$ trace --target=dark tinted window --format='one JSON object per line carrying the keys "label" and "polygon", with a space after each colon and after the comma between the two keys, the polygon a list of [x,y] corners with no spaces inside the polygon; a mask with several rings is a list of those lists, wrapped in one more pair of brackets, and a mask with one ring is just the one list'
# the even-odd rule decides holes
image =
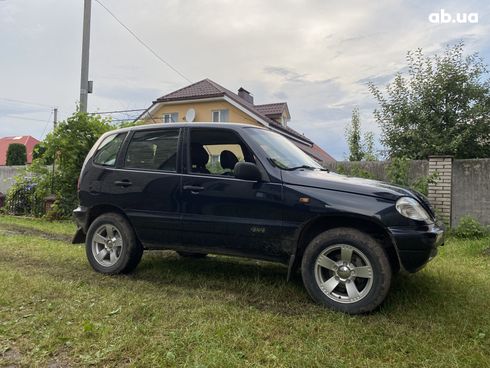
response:
{"label": "dark tinted window", "polygon": [[125,162],[125,167],[153,170],[176,171],[177,167],[177,149],[180,129],[165,129],[157,131],[143,131],[135,132],[128,147]]}
{"label": "dark tinted window", "polygon": [[105,138],[101,143],[95,154],[93,159],[94,163],[101,165],[108,166],[115,166],[117,155],[126,135],[126,133],[117,134],[111,135]]}
{"label": "dark tinted window", "polygon": [[235,132],[225,129],[200,129],[196,128],[191,130],[190,151],[190,156],[191,172],[216,175],[228,175],[233,176],[235,164],[241,161],[254,162],[253,157],[241,139]]}

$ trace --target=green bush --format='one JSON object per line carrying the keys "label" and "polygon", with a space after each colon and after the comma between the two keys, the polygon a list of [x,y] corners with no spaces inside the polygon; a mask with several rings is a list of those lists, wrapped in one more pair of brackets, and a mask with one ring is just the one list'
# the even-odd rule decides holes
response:
{"label": "green bush", "polygon": [[409,178],[410,160],[405,157],[393,157],[390,162],[386,169],[388,181],[393,184],[403,186],[409,186]]}
{"label": "green bush", "polygon": [[26,148],[23,144],[13,143],[9,145],[7,153],[6,161],[6,165],[8,166],[25,165],[27,162],[27,155]]}
{"label": "green bush", "polygon": [[478,222],[474,217],[468,215],[461,218],[457,227],[452,229],[452,233],[455,237],[459,238],[470,239],[477,239],[482,238],[489,235],[489,229],[483,225]]}
{"label": "green bush", "polygon": [[[44,153],[45,154],[47,149],[45,144],[44,142],[40,142],[34,146],[33,151],[33,160],[40,159],[44,157]],[[49,159],[43,161],[47,165],[52,165],[53,161],[51,156]]]}
{"label": "green bush", "polygon": [[347,167],[346,165],[340,164],[336,167],[336,172],[339,174],[351,176],[364,178],[369,179],[373,179],[374,177],[370,172],[362,168],[359,162],[354,162]]}
{"label": "green bush", "polygon": [[410,163],[410,159],[403,157],[393,157],[390,163],[387,167],[387,178],[389,183],[393,184],[411,188],[425,195],[429,194],[428,193],[428,185],[435,183],[438,176],[437,172],[427,176],[422,176],[414,180],[409,178]]}
{"label": "green bush", "polygon": [[15,181],[14,186],[10,187],[6,195],[6,204],[5,209],[8,213],[16,215],[40,216],[43,214],[44,200],[45,197],[48,193],[46,186],[42,183],[42,177],[38,176],[29,176],[26,171],[25,171],[15,177]]}
{"label": "green bush", "polygon": [[[43,199],[50,194],[54,194],[57,198],[49,215],[52,218],[62,218],[71,216],[72,210],[78,205],[77,183],[81,168],[88,152],[102,134],[115,128],[108,119],[103,119],[99,116],[76,112],[65,121],[60,122],[54,131],[50,133],[42,143],[43,149],[39,149],[37,157],[27,169],[26,174],[17,178],[15,187],[18,191],[29,184],[24,181],[26,176],[34,184],[30,201]],[[15,193],[12,189],[7,196],[7,201],[14,201]],[[33,215],[39,215],[38,211],[34,211]],[[54,164],[54,171],[49,165]]]}
{"label": "green bush", "polygon": [[55,170],[54,171],[54,176],[43,174],[46,178],[52,179],[53,187],[53,192],[57,199],[53,206],[53,211],[56,212],[55,217],[66,217],[71,215],[72,211],[78,204],[77,189],[77,183],[81,168],[86,156],[91,148],[102,134],[114,128],[108,119],[103,119],[99,116],[76,112],[65,121],[59,123],[54,131],[48,135],[44,141],[46,148],[44,155],[38,161],[47,165],[49,161],[54,159]]}

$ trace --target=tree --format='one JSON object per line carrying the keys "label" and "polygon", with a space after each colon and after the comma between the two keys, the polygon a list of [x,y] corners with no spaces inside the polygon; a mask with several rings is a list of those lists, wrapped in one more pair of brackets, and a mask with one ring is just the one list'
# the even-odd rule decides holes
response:
{"label": "tree", "polygon": [[55,205],[60,216],[67,216],[71,215],[71,211],[76,207],[78,201],[77,194],[77,182],[84,161],[86,156],[99,137],[104,133],[114,128],[110,123],[108,119],[102,119],[100,116],[83,113],[77,111],[65,121],[59,123],[54,131],[47,136],[43,143],[46,149],[41,159],[45,163],[52,162],[54,158],[55,174],[53,179],[54,185],[54,193],[57,198]]}
{"label": "tree", "polygon": [[457,158],[477,158],[490,156],[490,81],[486,76],[487,68],[477,53],[465,57],[463,42],[447,47],[442,55],[425,57],[421,49],[407,53],[408,70],[406,75],[398,73],[393,81],[386,86],[385,95],[371,82],[369,87],[380,107],[374,111],[375,118],[382,130],[382,143],[386,146],[389,157],[406,157],[412,159],[426,159],[429,155],[440,154],[453,155]]}
{"label": "tree", "polygon": [[27,163],[27,154],[25,145],[16,143],[11,143],[13,144],[10,144],[7,151],[6,164],[7,166],[24,165]]}
{"label": "tree", "polygon": [[352,112],[352,116],[351,123],[346,129],[346,137],[349,148],[349,155],[348,157],[349,161],[363,161],[361,160],[372,161],[377,159],[376,154],[374,148],[374,136],[372,132],[367,132],[363,139],[361,132],[361,126],[359,109],[355,107]]}
{"label": "tree", "polygon": [[348,156],[349,161],[361,161],[363,157],[363,153],[361,143],[360,118],[359,114],[359,110],[357,107],[352,110],[352,117],[350,126],[347,127],[346,131],[347,141],[349,148],[349,158]]}
{"label": "tree", "polygon": [[[34,161],[35,160],[38,159],[43,158],[47,148],[44,142],[39,142],[34,146],[33,151],[32,157]],[[45,164],[50,165],[52,164],[52,160],[46,160]]]}
{"label": "tree", "polygon": [[[34,198],[43,199],[49,194],[55,194],[57,199],[54,205],[54,211],[49,215],[55,218],[69,217],[76,206],[78,201],[77,194],[77,181],[85,158],[91,148],[102,134],[114,128],[108,119],[103,119],[99,116],[76,112],[66,120],[59,123],[54,131],[48,134],[42,144],[43,149],[38,150],[42,152],[27,169],[30,175],[22,175],[16,178],[17,186],[34,186],[35,190],[32,194]],[[54,162],[54,171],[46,166]],[[25,177],[29,177],[27,183]]]}

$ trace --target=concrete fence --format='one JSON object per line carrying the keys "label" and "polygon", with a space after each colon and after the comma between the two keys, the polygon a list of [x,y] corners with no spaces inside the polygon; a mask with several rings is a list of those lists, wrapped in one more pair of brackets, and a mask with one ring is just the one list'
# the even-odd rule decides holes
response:
{"label": "concrete fence", "polygon": [[6,194],[8,190],[14,183],[14,178],[23,171],[26,167],[27,166],[0,166],[0,193]]}
{"label": "concrete fence", "polygon": [[466,214],[470,214],[479,220],[482,224],[490,225],[490,159],[466,159],[464,160],[454,160],[452,166],[452,189],[451,196],[452,200],[451,211],[451,219],[453,224],[457,224],[460,218]]}
{"label": "concrete fence", "polygon": [[[483,224],[490,225],[490,158],[482,159],[455,160],[450,156],[432,156],[427,160],[410,161],[409,178],[413,180],[437,172],[435,183],[430,183],[428,187],[428,198],[446,223],[452,226],[456,226],[461,218],[466,215],[471,215]],[[347,172],[352,172],[356,168],[366,171],[375,179],[386,181],[389,162],[382,161],[374,162],[342,162],[326,163],[324,167],[337,172],[340,166]]]}

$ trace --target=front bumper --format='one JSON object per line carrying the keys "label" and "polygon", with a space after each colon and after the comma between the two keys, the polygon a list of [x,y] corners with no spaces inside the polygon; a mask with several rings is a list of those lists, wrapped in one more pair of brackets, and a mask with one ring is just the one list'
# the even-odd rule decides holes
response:
{"label": "front bumper", "polygon": [[437,255],[437,251],[438,247],[443,245],[445,240],[445,228],[443,222],[437,222],[432,224],[422,225],[418,227],[390,227],[389,230],[397,251],[401,267],[406,271],[411,273],[416,272],[422,268]]}

